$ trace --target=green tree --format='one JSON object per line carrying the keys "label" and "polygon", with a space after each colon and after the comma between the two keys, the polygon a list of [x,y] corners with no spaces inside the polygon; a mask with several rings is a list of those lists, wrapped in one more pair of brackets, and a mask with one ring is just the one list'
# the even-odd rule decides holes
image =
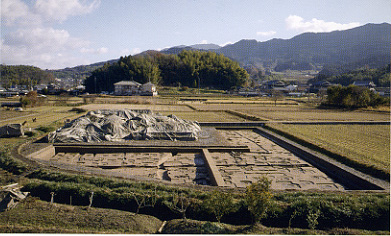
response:
{"label": "green tree", "polygon": [[217,221],[220,223],[222,217],[227,214],[234,211],[235,207],[233,202],[233,198],[231,194],[216,190],[214,190],[204,202],[204,205],[207,210],[215,215]]}
{"label": "green tree", "polygon": [[234,86],[242,86],[248,84],[249,74],[235,62],[224,56],[211,52],[187,51],[185,50],[177,55],[165,55],[161,53],[151,52],[145,55],[121,57],[117,63],[111,64],[106,64],[102,67],[92,72],[91,76],[86,79],[85,83],[87,92],[114,91],[113,83],[123,80],[133,80],[142,83],[150,81],[155,84],[159,84],[169,86],[174,86],[180,82],[183,86],[194,87],[210,87],[222,89],[228,89]]}
{"label": "green tree", "polygon": [[327,101],[323,104],[344,108],[358,108],[372,106],[376,106],[384,104],[388,101],[379,95],[370,90],[366,88],[351,85],[347,87],[343,87],[339,85],[340,86],[332,86],[327,89]]}
{"label": "green tree", "polygon": [[270,203],[270,199],[272,198],[272,194],[270,191],[270,186],[271,182],[266,178],[268,177],[262,176],[264,177],[260,178],[257,182],[253,183],[246,188],[245,200],[248,208],[253,218],[254,223],[255,222],[259,222],[265,215],[265,213]]}

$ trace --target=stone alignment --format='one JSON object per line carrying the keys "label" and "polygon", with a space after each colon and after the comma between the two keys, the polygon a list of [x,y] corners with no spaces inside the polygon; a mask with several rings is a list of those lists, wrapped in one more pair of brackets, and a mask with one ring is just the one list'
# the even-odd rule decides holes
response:
{"label": "stone alignment", "polygon": [[261,136],[250,130],[220,130],[222,137],[223,135],[231,144],[244,143],[248,145],[250,149],[250,153],[233,152],[227,153],[215,152],[210,154],[214,159],[219,170],[224,179],[225,185],[233,187],[245,187],[255,181],[262,176],[266,176],[272,181],[271,186],[272,189],[285,189],[306,190],[310,189],[331,190],[344,190],[343,186],[335,182],[325,174],[313,166],[293,154],[287,150],[277,145],[271,141]]}
{"label": "stone alignment", "polygon": [[185,150],[174,151],[169,148],[161,150],[152,148],[133,151],[129,149],[121,149],[125,151],[120,153],[121,147],[110,153],[99,152],[93,153],[59,152],[49,161],[53,162],[73,164],[96,168],[97,170],[102,169],[109,173],[121,174],[125,176],[137,176],[169,181],[178,184],[187,183],[235,187],[246,187],[265,174],[272,182],[271,189],[282,190],[290,189],[299,190],[344,190],[343,186],[337,183],[312,165],[271,141],[248,129],[243,130],[215,130],[219,137],[225,137],[226,147],[246,144],[248,149],[237,149],[233,151],[226,149],[210,149],[202,147]]}

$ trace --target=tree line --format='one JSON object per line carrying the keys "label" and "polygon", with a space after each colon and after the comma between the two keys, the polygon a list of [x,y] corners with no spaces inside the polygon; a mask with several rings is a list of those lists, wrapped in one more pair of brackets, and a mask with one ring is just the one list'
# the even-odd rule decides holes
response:
{"label": "tree line", "polygon": [[86,87],[86,91],[94,93],[104,91],[114,91],[114,83],[124,80],[133,80],[141,83],[145,83],[149,81],[155,84],[166,86],[184,86],[196,88],[199,87],[203,88],[208,87],[219,89],[229,89],[234,86],[243,86],[247,84],[249,79],[248,73],[235,62],[221,54],[219,55],[213,52],[189,51],[184,50],[177,55],[166,55],[159,52],[147,52],[141,55],[121,57],[116,63],[110,64],[106,64],[102,67],[92,72],[92,75],[86,79],[85,83]]}
{"label": "tree line", "polygon": [[53,74],[51,72],[42,70],[38,67],[22,65],[15,66],[7,65],[0,65],[1,81],[1,85],[6,88],[10,88],[12,86],[18,85],[33,86],[38,84],[45,83],[53,82],[54,78]]}
{"label": "tree line", "polygon": [[327,89],[327,101],[322,104],[324,106],[328,106],[344,108],[352,109],[357,108],[375,107],[380,105],[389,104],[389,99],[382,97],[378,94],[375,93],[369,89],[352,85],[345,87],[339,86],[332,86]]}
{"label": "tree line", "polygon": [[344,86],[347,86],[355,81],[363,81],[367,80],[372,81],[379,87],[390,87],[390,63],[386,66],[381,68],[372,69],[366,68],[362,68],[346,72],[346,68],[342,66],[327,66],[323,68],[315,78],[308,82],[311,83],[318,81],[325,80],[336,84],[340,84]]}

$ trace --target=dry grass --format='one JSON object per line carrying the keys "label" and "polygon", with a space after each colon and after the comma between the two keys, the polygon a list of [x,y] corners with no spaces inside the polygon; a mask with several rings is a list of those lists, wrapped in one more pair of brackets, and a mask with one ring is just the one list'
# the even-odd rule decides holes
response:
{"label": "dry grass", "polygon": [[244,106],[241,108],[237,108],[237,110],[242,112],[261,117],[262,118],[272,120],[302,121],[390,121],[390,116],[388,112],[364,111],[354,111],[332,110],[324,110],[303,106],[292,107],[282,106],[272,106],[268,107],[254,106]]}
{"label": "dry grass", "polygon": [[[193,111],[189,112],[177,112],[173,113],[175,115],[180,118],[183,119],[201,122],[245,122],[245,119],[239,117],[228,113],[223,111],[208,112],[204,112]],[[163,115],[166,115],[173,114],[169,112],[162,112]]]}
{"label": "dry grass", "polygon": [[233,225],[221,223],[213,222],[202,221],[192,220],[185,220],[178,219],[169,221],[164,229],[163,233],[166,234],[240,234],[263,235],[330,235],[334,234],[338,235],[342,234],[353,235],[388,235],[390,231],[373,231],[357,229],[341,229],[337,228],[326,230],[318,230],[295,228],[284,228],[266,227],[259,223],[252,225]]}
{"label": "dry grass", "polygon": [[[40,106],[42,107],[28,108],[24,111],[16,113],[13,111],[2,111],[0,117],[0,126],[11,123],[22,123],[27,121],[26,128],[34,128],[45,125],[45,126],[49,125],[54,122],[62,122],[66,119],[73,119],[81,115],[74,112],[70,112],[71,107],[63,106]],[[3,117],[7,117],[11,116],[7,113],[9,113],[16,116],[11,118],[3,119]],[[33,118],[37,118],[35,122],[32,121]]]}
{"label": "dry grass", "polygon": [[270,127],[283,131],[320,147],[335,153],[346,157],[354,161],[365,165],[366,166],[371,166],[390,174],[390,125],[295,125],[269,124]]}
{"label": "dry grass", "polygon": [[108,109],[125,109],[123,108],[132,109],[149,109],[156,112],[166,112],[166,111],[170,112],[189,111],[193,111],[189,107],[180,105],[163,105],[143,104],[87,104],[89,105],[84,105],[79,107],[87,110]]}
{"label": "dry grass", "polygon": [[41,201],[30,197],[12,210],[0,213],[0,232],[11,233],[116,233],[147,234],[156,233],[162,222],[155,217],[144,215],[136,215],[133,213],[109,209],[92,208],[88,209],[85,207],[56,204],[50,205],[50,203]]}

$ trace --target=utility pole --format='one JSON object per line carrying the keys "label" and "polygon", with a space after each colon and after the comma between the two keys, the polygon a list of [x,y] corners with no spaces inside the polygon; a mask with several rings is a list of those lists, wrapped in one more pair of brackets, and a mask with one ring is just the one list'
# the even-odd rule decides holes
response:
{"label": "utility pole", "polygon": [[198,83],[198,94],[200,94],[200,80],[198,72],[197,71]]}

